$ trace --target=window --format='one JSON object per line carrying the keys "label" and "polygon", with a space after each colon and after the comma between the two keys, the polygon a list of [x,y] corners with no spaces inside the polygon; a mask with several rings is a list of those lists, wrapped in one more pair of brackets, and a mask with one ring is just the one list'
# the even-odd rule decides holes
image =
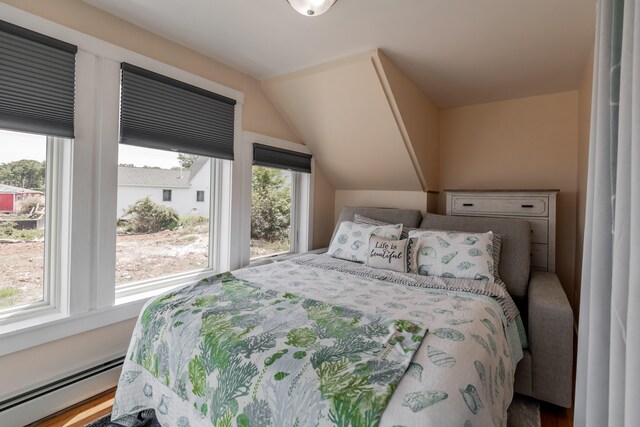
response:
{"label": "window", "polygon": [[[201,205],[196,207],[192,197],[192,187],[207,188],[203,193],[210,192],[212,164],[214,160],[199,156],[120,144],[119,152],[117,208],[118,214],[116,246],[116,285],[122,285],[212,267],[210,260],[210,207]],[[174,188],[168,190],[169,185]]]}
{"label": "window", "polygon": [[292,209],[293,179],[295,173],[287,170],[254,165],[252,169],[252,200],[251,223],[251,250],[250,255],[251,259],[287,253],[292,251],[291,214],[296,208]]}
{"label": "window", "polygon": [[[248,176],[236,177],[238,169],[232,162],[238,129],[242,128],[241,115],[234,115],[244,97],[240,92],[108,43],[95,44],[93,39],[52,22],[33,22],[31,14],[0,4],[0,14],[6,19],[33,23],[33,28],[44,33],[36,35],[0,20],[0,169],[19,160],[35,160],[44,166],[44,228],[37,230],[36,239],[4,238],[5,234],[16,235],[16,228],[3,223],[14,214],[0,213],[0,276],[0,356],[135,316],[147,298],[164,287],[177,286],[220,270],[236,268],[247,263],[248,247]],[[137,186],[137,195],[154,202],[152,219],[169,220],[169,228],[155,234],[143,228],[156,225],[136,217],[135,212],[145,212],[151,203],[124,214],[140,197],[127,201],[131,194],[127,181],[140,169],[149,169],[142,174],[174,172],[183,178],[200,166],[200,171],[189,192],[170,184],[154,185],[154,179]],[[143,64],[186,82],[177,84],[166,78],[157,79],[150,90],[140,90],[137,107],[124,101],[143,84],[139,79],[124,90],[122,59]],[[12,207],[31,199],[29,192],[11,190]],[[10,248],[14,251],[31,246],[18,265],[4,253]],[[61,41],[51,40],[45,34],[54,34],[84,46],[80,51]],[[169,94],[158,102],[152,101],[162,86],[170,86]],[[184,166],[180,157],[194,156],[195,165]],[[28,214],[37,216],[42,210],[37,201]],[[162,202],[164,189],[171,189],[171,202]],[[27,190],[39,190],[35,185],[17,185]],[[33,150],[23,141],[36,139]],[[168,211],[164,207],[178,211],[178,220]],[[0,205],[8,204],[8,197],[0,197]],[[24,266],[29,274],[19,275]],[[11,282],[4,280],[15,272]],[[23,47],[19,38],[28,39]],[[168,115],[166,105],[173,106]]]}
{"label": "window", "polygon": [[47,138],[45,136],[5,131],[0,131],[0,254],[0,269],[3,273],[0,283],[0,309],[39,302],[45,300],[45,235],[46,225],[45,208],[47,204],[46,193]]}
{"label": "window", "polygon": [[204,202],[205,200],[205,192],[200,190],[196,191],[196,201],[199,202]]}
{"label": "window", "polygon": [[170,276],[181,276],[190,272],[216,269],[212,261],[216,244],[212,230],[220,224],[217,205],[194,205],[193,190],[201,189],[203,201],[207,192],[211,201],[219,200],[221,177],[212,171],[222,168],[221,159],[232,160],[234,155],[234,136],[235,100],[205,90],[130,64],[122,63],[121,70],[120,137],[118,183],[118,226],[116,262],[116,285],[124,285],[145,281],[150,286],[155,286]]}
{"label": "window", "polygon": [[0,130],[0,270],[2,274],[0,281],[0,319],[16,311],[56,304],[61,280],[54,272],[63,253],[59,235],[61,220],[60,210],[64,200],[69,201],[68,193],[64,190],[60,176],[64,171],[67,157],[62,153],[66,150],[69,154],[69,140],[27,133]]}
{"label": "window", "polygon": [[301,216],[305,216],[303,206],[302,198],[303,192],[308,198],[309,175],[311,171],[311,155],[260,144],[254,144],[253,149],[251,228],[250,259],[278,255],[293,252],[297,252],[299,244]]}
{"label": "window", "polygon": [[74,137],[75,66],[77,48],[72,45],[0,20],[0,92],[2,96],[0,104],[0,270],[2,274],[0,281],[0,323],[31,313],[31,308],[60,308],[63,262],[67,260],[62,229],[69,217],[62,212],[63,200],[70,201],[69,193],[62,182],[70,176],[69,154],[70,148],[69,139]]}

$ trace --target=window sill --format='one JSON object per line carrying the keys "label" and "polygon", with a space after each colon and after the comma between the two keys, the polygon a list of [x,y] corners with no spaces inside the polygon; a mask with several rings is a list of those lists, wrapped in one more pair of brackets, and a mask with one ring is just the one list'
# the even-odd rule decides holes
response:
{"label": "window sill", "polygon": [[117,323],[138,317],[145,303],[151,298],[186,284],[182,283],[173,286],[161,288],[117,299],[114,306],[68,316],[53,309],[48,312],[36,317],[14,322],[0,326],[0,357],[12,353],[32,347]]}
{"label": "window sill", "polygon": [[56,311],[55,313],[39,316],[28,320],[15,322],[0,327],[0,356],[2,356],[32,347],[50,342],[137,317],[147,299],[141,299],[137,301],[106,308],[68,316]]}
{"label": "window sill", "polygon": [[211,267],[203,270],[199,270],[167,276],[159,279],[153,279],[136,282],[123,285],[116,285],[116,289],[115,306],[132,302],[142,299],[147,299],[168,291],[211,276],[217,273]]}
{"label": "window sill", "polygon": [[321,254],[326,252],[328,248],[321,248],[315,250],[299,253],[293,252],[289,252],[275,255],[271,255],[255,258],[253,259],[247,267],[256,267],[273,263],[285,261],[298,256],[309,254]]}
{"label": "window sill", "polygon": [[271,255],[267,255],[258,257],[251,259],[249,265],[246,267],[255,267],[283,261],[291,257],[299,255],[298,253],[292,252],[287,252]]}

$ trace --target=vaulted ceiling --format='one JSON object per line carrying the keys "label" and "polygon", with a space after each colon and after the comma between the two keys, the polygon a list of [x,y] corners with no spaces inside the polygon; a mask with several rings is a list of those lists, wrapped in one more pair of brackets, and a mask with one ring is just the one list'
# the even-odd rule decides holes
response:
{"label": "vaulted ceiling", "polygon": [[212,57],[262,80],[377,48],[410,77],[438,107],[451,107],[576,89],[594,40],[595,0],[341,0],[328,12],[320,17],[308,18],[297,14],[285,0],[83,0],[146,29]]}

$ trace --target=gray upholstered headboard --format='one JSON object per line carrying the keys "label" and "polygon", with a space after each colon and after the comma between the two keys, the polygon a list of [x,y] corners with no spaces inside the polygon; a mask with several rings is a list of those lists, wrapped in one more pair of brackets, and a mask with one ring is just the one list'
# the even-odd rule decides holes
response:
{"label": "gray upholstered headboard", "polygon": [[353,221],[354,217],[356,213],[367,217],[394,224],[402,223],[406,227],[418,227],[422,219],[422,213],[418,210],[408,209],[386,208],[360,207],[353,207],[345,206],[342,211],[336,223],[332,237],[334,237],[341,222],[346,221]]}

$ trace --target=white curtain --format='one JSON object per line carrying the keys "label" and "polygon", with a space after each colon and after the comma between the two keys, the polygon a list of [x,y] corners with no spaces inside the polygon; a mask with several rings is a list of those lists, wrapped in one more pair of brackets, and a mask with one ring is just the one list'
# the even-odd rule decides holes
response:
{"label": "white curtain", "polygon": [[596,38],[587,199],[579,331],[576,394],[574,422],[576,426],[640,426],[640,0],[599,0],[597,6]]}

